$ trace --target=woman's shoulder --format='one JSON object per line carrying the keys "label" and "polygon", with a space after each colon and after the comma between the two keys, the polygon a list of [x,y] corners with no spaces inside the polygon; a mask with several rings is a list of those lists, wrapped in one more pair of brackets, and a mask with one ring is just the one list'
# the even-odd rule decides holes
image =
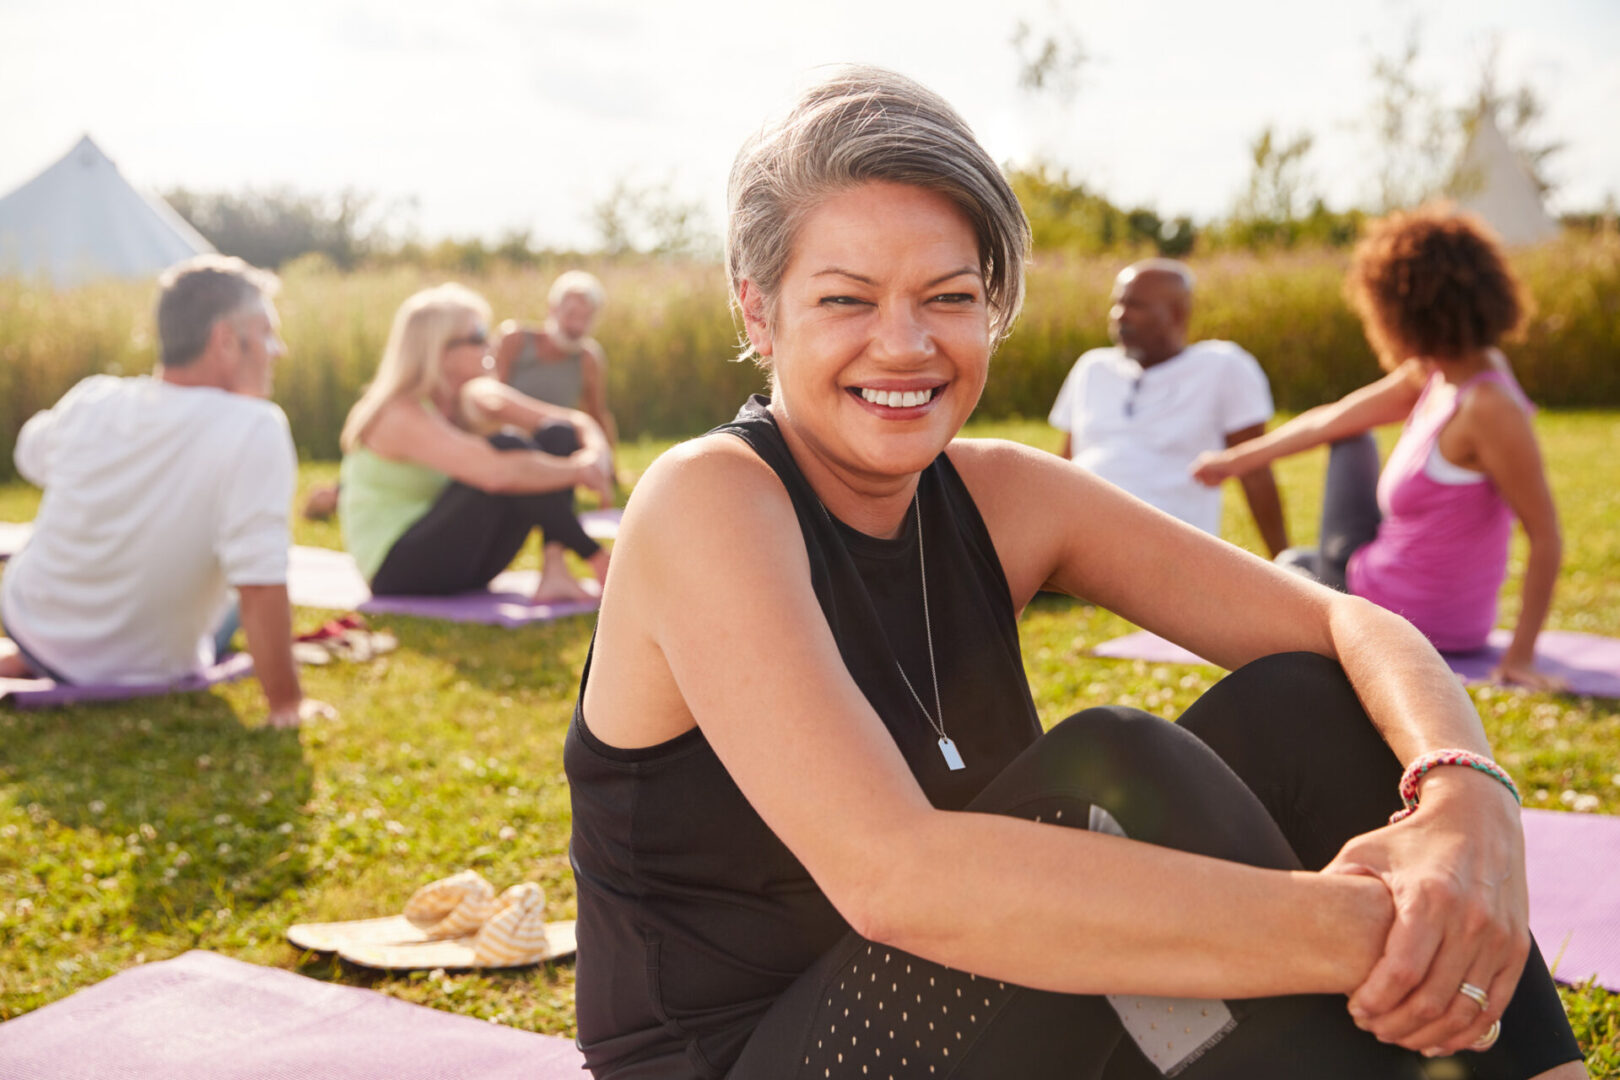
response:
{"label": "woman's shoulder", "polygon": [[946,455],[993,534],[1009,521],[1015,530],[1027,529],[1031,520],[1039,518],[1051,508],[1051,500],[1078,485],[1083,487],[1091,481],[1091,474],[1050,453],[1022,443],[998,438],[957,438],[948,446]]}
{"label": "woman's shoulder", "polygon": [[1460,390],[1456,407],[1456,417],[1468,426],[1478,426],[1483,429],[1492,429],[1504,424],[1527,424],[1534,407],[1510,373],[1493,368],[1485,373],[1488,377],[1477,377]]}
{"label": "woman's shoulder", "polygon": [[787,493],[773,471],[742,439],[721,430],[680,443],[661,454],[639,479],[626,512],[664,513],[679,512],[688,504],[719,502],[729,504],[733,520],[759,498],[779,495],[785,502]]}
{"label": "woman's shoulder", "polygon": [[1000,438],[970,438],[958,437],[949,444],[945,455],[971,489],[979,484],[1016,483],[1041,476],[1053,465],[1062,466],[1062,458],[1022,443]]}
{"label": "woman's shoulder", "polygon": [[423,444],[454,430],[453,425],[428,403],[401,395],[380,406],[358,442],[357,446],[388,460],[414,462]]}

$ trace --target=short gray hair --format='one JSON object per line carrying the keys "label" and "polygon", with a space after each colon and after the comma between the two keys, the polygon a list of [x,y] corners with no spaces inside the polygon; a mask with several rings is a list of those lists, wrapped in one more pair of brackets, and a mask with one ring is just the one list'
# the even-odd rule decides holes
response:
{"label": "short gray hair", "polygon": [[740,306],[740,285],[746,278],[764,293],[768,320],[804,217],[829,196],[866,182],[885,181],[932,190],[951,200],[971,223],[977,238],[994,345],[1006,336],[1023,302],[1023,267],[1030,240],[1029,224],[1008,182],[958,114],[941,97],[909,78],[875,66],[848,66],[805,91],[783,118],[767,124],[745,142],[734,163],[729,178],[726,259],[733,306]]}
{"label": "short gray hair", "polygon": [[211,255],[200,255],[170,267],[160,278],[160,291],[155,310],[161,363],[166,367],[183,367],[195,361],[204,352],[215,324],[276,293],[280,282],[273,273],[255,268],[238,257]]}

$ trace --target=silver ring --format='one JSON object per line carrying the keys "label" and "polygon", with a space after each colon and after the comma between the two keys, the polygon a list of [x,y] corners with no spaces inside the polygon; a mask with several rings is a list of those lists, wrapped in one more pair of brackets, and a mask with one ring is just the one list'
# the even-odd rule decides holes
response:
{"label": "silver ring", "polygon": [[1488,1050],[1497,1042],[1501,1033],[1501,1021],[1498,1019],[1494,1021],[1482,1036],[1471,1044],[1471,1049],[1478,1051]]}
{"label": "silver ring", "polygon": [[1458,992],[1476,1003],[1482,1011],[1489,1010],[1489,1001],[1485,990],[1465,981],[1460,984]]}

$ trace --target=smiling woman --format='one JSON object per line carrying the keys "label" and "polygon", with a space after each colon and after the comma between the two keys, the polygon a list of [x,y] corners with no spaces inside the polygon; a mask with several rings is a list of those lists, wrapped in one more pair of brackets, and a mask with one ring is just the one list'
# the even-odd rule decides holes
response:
{"label": "smiling woman", "polygon": [[[732,174],[728,267],[751,347],[773,374],[770,398],[754,397],[732,422],[663,456],[645,475],[627,512],[565,755],[573,802],[572,856],[579,893],[578,1031],[596,1077],[1318,1077],[1420,1077],[1420,1052],[1461,1054],[1478,1076],[1584,1075],[1555,991],[1527,933],[1518,810],[1467,699],[1425,640],[1395,615],[1306,582],[1153,510],[1058,458],[997,441],[955,439],[982,392],[993,347],[1018,313],[1027,227],[1000,173],[944,101],[894,73],[858,67],[830,78],[744,147]],[[1016,614],[1042,588],[1088,598],[1235,670],[1174,725],[1118,706],[1087,708],[1043,735],[1019,657]],[[1388,827],[1405,762],[1423,807]]]}

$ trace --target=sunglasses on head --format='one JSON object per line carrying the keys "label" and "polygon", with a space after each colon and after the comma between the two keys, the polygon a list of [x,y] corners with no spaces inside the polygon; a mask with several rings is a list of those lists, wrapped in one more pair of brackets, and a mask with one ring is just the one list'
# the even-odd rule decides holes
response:
{"label": "sunglasses on head", "polygon": [[469,345],[484,346],[488,344],[489,340],[487,333],[481,330],[474,333],[450,339],[445,346],[447,350]]}

